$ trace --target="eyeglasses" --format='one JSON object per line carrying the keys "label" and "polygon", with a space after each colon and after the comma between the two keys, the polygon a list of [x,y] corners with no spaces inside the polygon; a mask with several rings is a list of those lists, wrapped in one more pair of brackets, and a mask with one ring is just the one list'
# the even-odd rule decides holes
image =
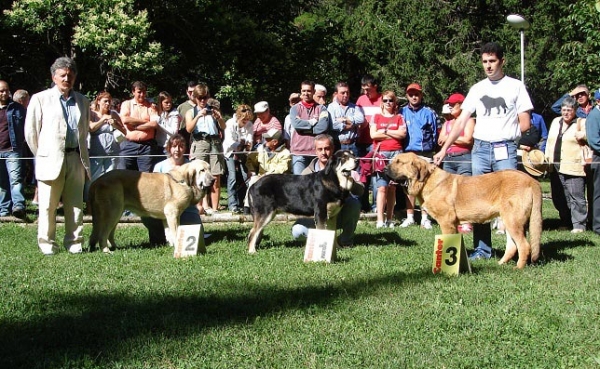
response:
{"label": "eyeglasses", "polygon": [[392,99],[382,99],[382,102],[385,103],[390,103],[395,101]]}
{"label": "eyeglasses", "polygon": [[206,95],[202,96],[198,96],[197,99],[201,100],[205,100],[209,97]]}
{"label": "eyeglasses", "polygon": [[587,96],[588,95],[584,92],[581,92],[577,94],[576,93],[575,98],[577,98],[578,100],[578,98],[583,96]]}
{"label": "eyeglasses", "polygon": [[420,96],[420,93],[414,92],[410,93],[408,93],[408,96],[411,97],[416,97]]}
{"label": "eyeglasses", "polygon": [[239,111],[246,113],[244,112],[248,112],[250,110],[245,108],[243,109],[242,109]]}
{"label": "eyeglasses", "polygon": [[575,110],[571,108],[563,108],[562,107],[561,112],[572,112]]}

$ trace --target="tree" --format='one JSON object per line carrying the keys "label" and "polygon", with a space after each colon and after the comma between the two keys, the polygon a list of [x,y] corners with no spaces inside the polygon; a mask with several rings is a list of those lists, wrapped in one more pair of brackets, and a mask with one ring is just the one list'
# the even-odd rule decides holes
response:
{"label": "tree", "polygon": [[[132,75],[139,74],[150,76],[160,73],[165,60],[161,44],[151,41],[152,33],[146,10],[134,11],[134,0],[18,0],[13,3],[11,10],[5,11],[10,24],[14,26],[18,25],[29,32],[40,35],[46,35],[48,47],[52,49],[56,55],[67,55],[76,59],[83,59],[84,63],[93,67],[104,80],[103,87],[107,89],[117,87],[120,80],[129,80]],[[80,77],[80,82],[95,74],[88,73]],[[90,85],[97,85],[92,78]]]}

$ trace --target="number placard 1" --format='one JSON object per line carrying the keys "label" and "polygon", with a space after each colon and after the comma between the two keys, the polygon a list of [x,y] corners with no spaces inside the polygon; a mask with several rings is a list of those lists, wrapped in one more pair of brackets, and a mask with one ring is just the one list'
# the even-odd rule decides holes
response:
{"label": "number placard 1", "polygon": [[204,241],[203,228],[201,224],[194,224],[192,225],[181,225],[178,227],[176,244],[174,250],[174,257],[179,258],[198,255],[198,253],[204,254],[206,253],[206,249]]}
{"label": "number placard 1", "polygon": [[336,232],[332,230],[318,229],[309,228],[307,237],[304,258],[304,262],[317,261],[324,261],[330,263],[336,259],[336,251],[335,238]]}
{"label": "number placard 1", "polygon": [[433,260],[432,271],[434,274],[443,273],[451,275],[457,275],[462,272],[466,272],[471,273],[471,268],[461,234],[447,234],[443,235],[436,235],[433,250]]}

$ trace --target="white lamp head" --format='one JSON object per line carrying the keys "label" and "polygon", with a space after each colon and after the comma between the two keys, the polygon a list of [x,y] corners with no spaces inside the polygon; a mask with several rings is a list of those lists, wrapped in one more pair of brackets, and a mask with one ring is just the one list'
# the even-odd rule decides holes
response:
{"label": "white lamp head", "polygon": [[529,28],[530,24],[525,18],[520,15],[516,14],[511,14],[507,16],[507,20],[513,27],[521,30],[525,30]]}

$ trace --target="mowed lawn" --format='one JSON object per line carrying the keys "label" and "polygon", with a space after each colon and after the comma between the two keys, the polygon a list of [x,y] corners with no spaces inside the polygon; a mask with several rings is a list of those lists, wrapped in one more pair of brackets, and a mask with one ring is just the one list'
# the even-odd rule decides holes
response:
{"label": "mowed lawn", "polygon": [[[303,263],[304,244],[291,240],[290,224],[270,224],[256,255],[247,254],[246,238],[250,224],[206,224],[206,232],[211,233],[205,255],[174,260],[172,247],[147,248],[147,232],[139,224],[119,227],[116,238],[122,245],[112,256],[99,252],[70,255],[64,251],[51,257],[43,256],[36,247],[36,225],[0,224],[0,367],[5,368],[600,368],[600,237],[590,232],[579,234],[556,230],[557,215],[548,199],[544,201],[543,255],[539,264],[514,271],[514,264],[496,265],[505,245],[504,236],[493,235],[497,254],[493,260],[474,262],[472,274],[455,277],[431,274],[434,238],[440,227],[429,231],[418,228],[377,230],[372,220],[359,223],[354,247],[338,250],[338,263]],[[472,249],[472,234],[464,236],[468,251]],[[92,227],[85,225],[86,238]]]}

